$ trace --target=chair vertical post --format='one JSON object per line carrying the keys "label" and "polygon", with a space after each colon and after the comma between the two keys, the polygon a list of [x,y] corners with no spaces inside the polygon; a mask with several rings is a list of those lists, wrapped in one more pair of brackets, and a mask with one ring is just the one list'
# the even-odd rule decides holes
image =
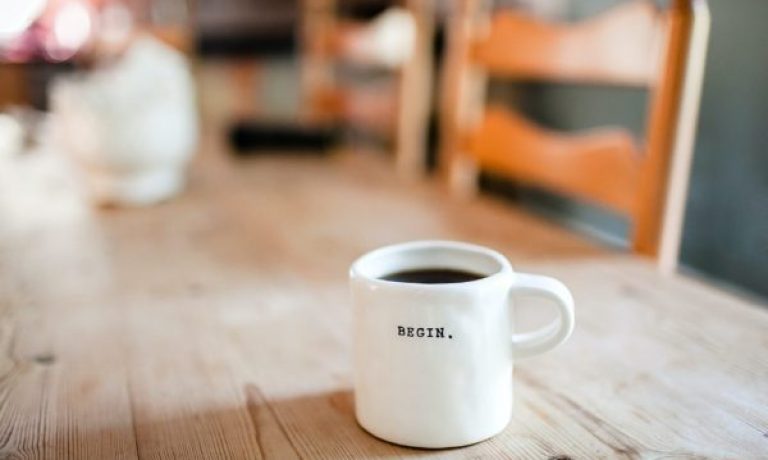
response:
{"label": "chair vertical post", "polygon": [[662,173],[667,170],[675,129],[675,116],[677,111],[679,97],[682,87],[685,56],[683,50],[686,37],[688,11],[685,6],[685,1],[673,0],[665,15],[665,29],[658,67],[658,74],[651,93],[648,118],[645,154],[642,163],[636,197],[632,243],[633,251],[655,258],[658,254],[664,198],[666,191],[666,174]]}
{"label": "chair vertical post", "polygon": [[434,0],[406,0],[406,7],[413,17],[416,28],[416,39],[410,57],[401,70],[400,74],[396,142],[396,167],[400,175],[410,178],[421,177],[425,173],[427,135],[429,128],[429,118],[431,113],[433,61],[434,13]]}
{"label": "chair vertical post", "polygon": [[677,120],[677,134],[673,143],[666,201],[662,223],[658,261],[660,270],[665,273],[675,272],[678,264],[691,166],[694,148],[701,94],[703,83],[711,18],[706,0],[691,0],[690,6],[691,22],[688,35],[688,51],[685,64],[685,74]]}
{"label": "chair vertical post", "polygon": [[301,117],[309,122],[329,122],[335,115],[328,110],[327,96],[334,85],[334,67],[331,57],[331,47],[330,38],[335,26],[335,20],[336,0],[301,0],[301,16],[300,39],[302,48],[301,73],[301,87],[303,106]]}
{"label": "chair vertical post", "polygon": [[[654,87],[650,106],[646,154],[641,168],[635,212],[635,224],[632,241],[633,251],[657,258],[658,263],[670,270],[676,265],[679,243],[680,231],[683,209],[680,200],[684,200],[685,192],[680,189],[687,184],[687,170],[681,172],[680,168],[689,165],[698,105],[693,99],[698,99],[701,83],[701,76],[704,54],[701,50],[689,50],[694,40],[706,42],[708,26],[702,29],[702,21],[708,24],[708,18],[700,17],[698,30],[690,0],[673,0],[667,13],[666,36],[659,69],[658,84]],[[698,12],[701,17],[701,7]]]}
{"label": "chair vertical post", "polygon": [[443,69],[443,79],[441,83],[441,132],[439,160],[441,171],[454,194],[466,196],[476,194],[478,170],[477,165],[464,151],[465,137],[461,134],[479,122],[483,111],[487,80],[485,73],[480,69],[472,65],[471,54],[473,43],[487,26],[489,6],[485,0],[459,0],[455,5],[447,26],[447,51]]}

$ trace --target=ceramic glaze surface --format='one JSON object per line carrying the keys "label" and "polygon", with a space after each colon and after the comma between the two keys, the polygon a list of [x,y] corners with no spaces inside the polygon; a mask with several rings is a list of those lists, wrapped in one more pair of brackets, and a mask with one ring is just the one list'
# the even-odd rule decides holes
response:
{"label": "ceramic glaze surface", "polygon": [[[377,437],[403,445],[432,448],[462,446],[480,441],[501,432],[510,420],[512,406],[513,337],[509,299],[509,292],[517,287],[552,292],[552,286],[533,286],[531,280],[559,283],[548,278],[515,274],[507,260],[496,252],[477,246],[454,242],[426,241],[392,246],[370,253],[357,261],[351,271],[351,285],[354,310],[356,415],[361,425]],[[394,270],[422,268],[431,266],[463,269],[486,275],[483,279],[461,283],[429,284],[390,282],[379,278]],[[540,331],[528,334],[519,344],[520,349],[534,345],[537,353],[561,343],[569,334],[573,324],[572,300],[566,290],[553,294],[561,306],[561,319]]]}

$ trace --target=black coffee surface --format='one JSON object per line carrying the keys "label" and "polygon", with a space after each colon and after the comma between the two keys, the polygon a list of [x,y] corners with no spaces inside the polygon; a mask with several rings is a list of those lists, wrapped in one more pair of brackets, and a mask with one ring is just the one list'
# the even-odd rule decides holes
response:
{"label": "black coffee surface", "polygon": [[453,283],[459,283],[477,280],[486,277],[483,275],[467,271],[445,268],[425,268],[423,269],[418,269],[395,272],[381,277],[383,280],[406,283],[434,284]]}

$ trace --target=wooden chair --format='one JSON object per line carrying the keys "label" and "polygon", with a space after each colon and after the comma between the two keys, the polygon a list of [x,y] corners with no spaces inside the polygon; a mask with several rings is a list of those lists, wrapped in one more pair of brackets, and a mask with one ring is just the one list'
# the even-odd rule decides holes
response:
{"label": "wooden chair", "polygon": [[401,174],[407,176],[421,176],[424,171],[428,126],[431,107],[432,79],[432,47],[434,20],[432,0],[403,0],[404,6],[413,18],[416,33],[413,48],[408,59],[399,67],[394,68],[395,84],[388,88],[366,88],[362,85],[348,85],[336,78],[335,66],[342,61],[360,67],[385,67],[374,50],[366,49],[359,46],[369,27],[367,23],[339,18],[337,0],[304,0],[302,8],[302,77],[303,97],[306,102],[305,120],[316,123],[337,122],[361,127],[394,138],[396,168]]}
{"label": "wooden chair", "polygon": [[[91,59],[106,55],[113,55],[123,52],[130,42],[142,35],[148,35],[183,53],[190,58],[194,56],[196,43],[196,27],[193,21],[196,17],[197,0],[176,0],[165,5],[170,17],[163,18],[164,22],[157,22],[153,19],[150,11],[151,7],[150,2],[129,2],[123,5],[133,20],[133,30],[124,39],[117,42],[97,40],[89,51],[86,59]],[[105,2],[95,1],[94,4],[101,7],[105,7]]]}
{"label": "wooden chair", "polygon": [[[440,163],[454,192],[472,193],[479,169],[592,202],[628,217],[632,225],[631,246],[634,252],[655,257],[665,272],[676,267],[709,27],[709,13],[705,0],[670,0],[669,8],[659,9],[650,2],[638,0],[624,3],[596,17],[577,24],[547,23],[514,11],[498,11],[489,18],[487,5],[479,0],[460,0],[449,25],[448,50],[443,84]],[[645,135],[639,142],[624,129],[608,128],[573,134],[558,133],[539,126],[513,111],[493,105],[485,106],[484,93],[488,76],[541,81],[617,85],[649,88],[648,116]]]}

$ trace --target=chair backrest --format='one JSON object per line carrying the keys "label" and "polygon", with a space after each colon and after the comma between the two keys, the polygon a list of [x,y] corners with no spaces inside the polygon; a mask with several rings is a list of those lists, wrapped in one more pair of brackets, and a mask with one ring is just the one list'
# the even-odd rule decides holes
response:
{"label": "chair backrest", "polygon": [[[489,16],[487,5],[480,0],[459,0],[450,24],[442,100],[441,162],[454,190],[472,190],[478,168],[598,204],[628,217],[632,225],[632,248],[636,252],[657,257],[663,269],[672,269],[676,264],[698,106],[710,16],[704,0],[670,0],[669,6],[661,10],[650,1],[634,0],[619,5],[591,19],[576,24],[545,22],[518,12],[500,10]],[[649,96],[648,117],[644,139],[635,139],[627,130],[619,128],[596,129],[581,133],[560,133],[538,126],[510,109],[485,104],[485,88],[488,76],[538,81],[598,84],[648,88]]]}
{"label": "chair backrest", "polygon": [[[382,50],[381,43],[370,43],[372,24],[339,18],[337,0],[303,0],[302,5],[302,90],[306,107],[305,119],[310,122],[339,122],[357,126],[390,136],[394,139],[395,160],[398,171],[407,176],[420,176],[424,171],[428,126],[431,109],[432,79],[432,48],[434,21],[433,0],[405,0],[401,2],[410,15],[415,33],[412,48],[403,62],[392,63],[391,49]],[[335,66],[342,61],[359,67],[389,69],[394,75],[393,84],[383,87],[379,85],[349,85],[336,78]]]}
{"label": "chair backrest", "polygon": [[[195,21],[198,16],[198,6],[199,0],[165,0],[161,2],[122,2],[122,7],[127,8],[132,13],[136,35],[148,34],[181,52],[190,58],[194,56],[196,49],[196,26]],[[95,2],[106,8],[110,2]],[[157,3],[162,3],[162,8],[157,8]]]}

